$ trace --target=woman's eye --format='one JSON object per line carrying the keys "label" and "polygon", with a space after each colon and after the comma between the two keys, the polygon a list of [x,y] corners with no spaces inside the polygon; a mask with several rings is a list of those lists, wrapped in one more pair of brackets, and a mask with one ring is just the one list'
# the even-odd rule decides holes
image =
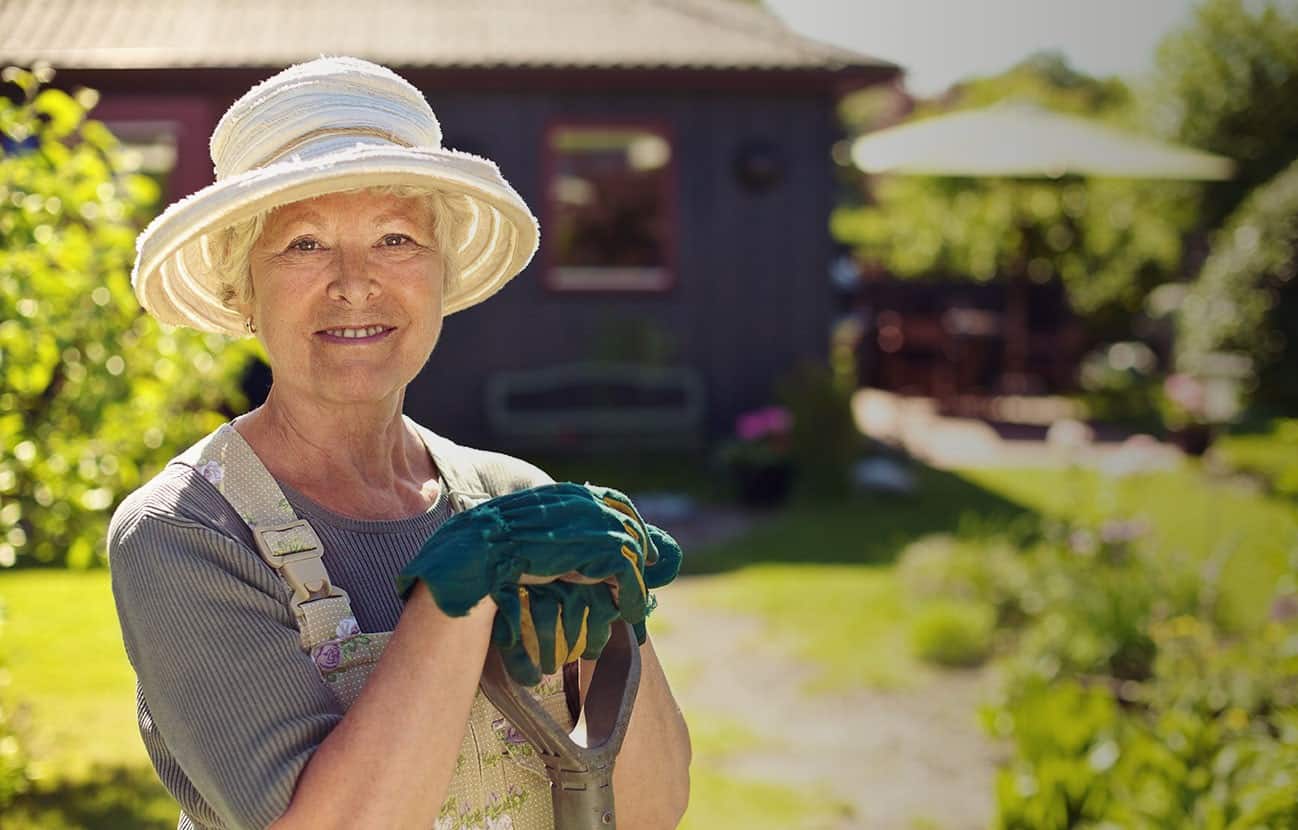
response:
{"label": "woman's eye", "polygon": [[394,247],[403,245],[407,242],[413,241],[409,237],[403,234],[398,234],[394,233],[383,236],[382,245],[389,247]]}
{"label": "woman's eye", "polygon": [[321,246],[317,240],[309,237],[304,237],[293,241],[289,244],[289,249],[299,251],[313,251],[318,250]]}

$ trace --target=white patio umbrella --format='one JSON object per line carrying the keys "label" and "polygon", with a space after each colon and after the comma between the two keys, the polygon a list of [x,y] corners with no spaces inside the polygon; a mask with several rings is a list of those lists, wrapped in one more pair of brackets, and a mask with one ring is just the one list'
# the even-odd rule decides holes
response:
{"label": "white patio umbrella", "polygon": [[[937,116],[866,134],[851,144],[851,159],[863,172],[877,174],[1030,178],[1057,178],[1064,175],[1098,177],[1193,180],[1222,180],[1232,177],[1235,163],[1224,157],[1160,141],[1084,118],[1049,110],[1030,103],[1013,101]],[[1023,386],[1028,334],[1027,305],[1027,280],[1024,274],[1009,274],[1004,376],[1008,386]]]}
{"label": "white patio umbrella", "polygon": [[855,164],[866,173],[893,173],[919,175],[1052,178],[1067,174],[1106,177],[1193,180],[1223,180],[1233,175],[1233,161],[1220,156],[1171,144],[1073,115],[1055,112],[1030,103],[1010,102],[938,116],[866,134],[853,143],[850,154]]}

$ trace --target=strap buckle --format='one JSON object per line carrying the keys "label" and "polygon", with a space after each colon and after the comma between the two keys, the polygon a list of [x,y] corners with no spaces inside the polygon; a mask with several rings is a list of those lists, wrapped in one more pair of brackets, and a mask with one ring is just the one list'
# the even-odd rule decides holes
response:
{"label": "strap buckle", "polygon": [[346,593],[332,585],[322,561],[323,545],[315,531],[306,520],[299,519],[289,522],[260,525],[251,529],[258,551],[266,562],[281,574],[293,589],[292,605],[297,606],[316,600],[332,597],[346,597]]}

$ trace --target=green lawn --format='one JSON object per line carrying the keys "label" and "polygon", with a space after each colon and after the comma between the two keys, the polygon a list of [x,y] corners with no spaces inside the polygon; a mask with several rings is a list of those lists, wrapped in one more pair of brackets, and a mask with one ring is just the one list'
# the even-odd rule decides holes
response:
{"label": "green lawn", "polygon": [[174,828],[178,809],[152,773],[135,725],[134,680],[123,650],[106,572],[22,571],[0,574],[0,599],[7,612],[2,644],[11,679],[8,692],[28,708],[28,745],[33,755],[36,792],[6,813],[3,827],[15,830]]}

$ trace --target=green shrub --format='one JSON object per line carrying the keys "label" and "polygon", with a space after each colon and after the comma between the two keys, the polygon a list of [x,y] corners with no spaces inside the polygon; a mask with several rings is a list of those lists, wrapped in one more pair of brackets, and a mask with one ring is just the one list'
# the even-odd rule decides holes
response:
{"label": "green shrub", "polygon": [[1176,363],[1179,370],[1197,373],[1220,352],[1246,355],[1254,366],[1246,387],[1253,400],[1292,412],[1298,403],[1292,379],[1298,366],[1298,281],[1293,280],[1298,264],[1298,159],[1269,181],[1255,188],[1216,234],[1211,251],[1178,312],[1176,339]]}
{"label": "green shrub", "polygon": [[1084,687],[1073,680],[1052,684],[1036,683],[1018,693],[1014,705],[1004,704],[985,713],[992,733],[1013,741],[1014,758],[997,776],[996,793],[998,812],[997,827],[1007,830],[1053,830],[1094,825],[1108,812],[1113,798],[1107,787],[1107,774],[1119,755],[1120,713],[1112,697],[1102,690]]}
{"label": "green shrub", "polygon": [[156,205],[159,191],[153,180],[128,172],[123,150],[102,123],[86,119],[96,97],[92,91],[65,92],[40,86],[51,73],[9,69],[3,78],[19,87],[14,99],[0,94],[0,99],[0,289],[0,567],[17,563],[89,566],[101,559],[106,522],[115,504],[171,456],[224,419],[223,408],[239,404],[238,379],[253,346],[181,329],[166,330],[142,313],[134,297],[129,278],[138,227]]}
{"label": "green shrub", "polygon": [[1005,539],[995,537],[976,541],[964,541],[943,535],[927,537],[907,547],[900,559],[898,567],[899,579],[911,598],[922,601],[942,599],[977,603],[993,608],[997,626],[1013,627],[1022,623],[1028,616],[1020,601],[1030,588],[1031,574],[1029,559]]}
{"label": "green shrub", "polygon": [[997,782],[999,826],[1009,828],[1123,827],[1135,830],[1176,827],[1238,829],[1298,827],[1298,625],[1292,620],[1270,624],[1257,635],[1228,642],[1207,624],[1184,615],[1152,627],[1159,653],[1152,676],[1120,703],[1108,685],[1096,684],[1087,689],[1072,680],[1055,683],[1030,682],[1018,690],[1013,706],[1007,698],[986,714],[993,731],[1014,741],[1014,760]]}
{"label": "green shrub", "polygon": [[791,454],[797,473],[797,488],[800,495],[813,499],[831,499],[845,497],[850,491],[850,468],[864,447],[864,442],[855,422],[851,405],[853,385],[842,380],[828,367],[810,364],[799,368],[777,384],[777,397],[792,415]]}
{"label": "green shrub", "polygon": [[995,616],[994,610],[985,604],[967,602],[939,601],[927,605],[918,612],[912,627],[912,644],[917,655],[924,659],[944,666],[967,667],[979,665],[989,657],[992,651]]}

